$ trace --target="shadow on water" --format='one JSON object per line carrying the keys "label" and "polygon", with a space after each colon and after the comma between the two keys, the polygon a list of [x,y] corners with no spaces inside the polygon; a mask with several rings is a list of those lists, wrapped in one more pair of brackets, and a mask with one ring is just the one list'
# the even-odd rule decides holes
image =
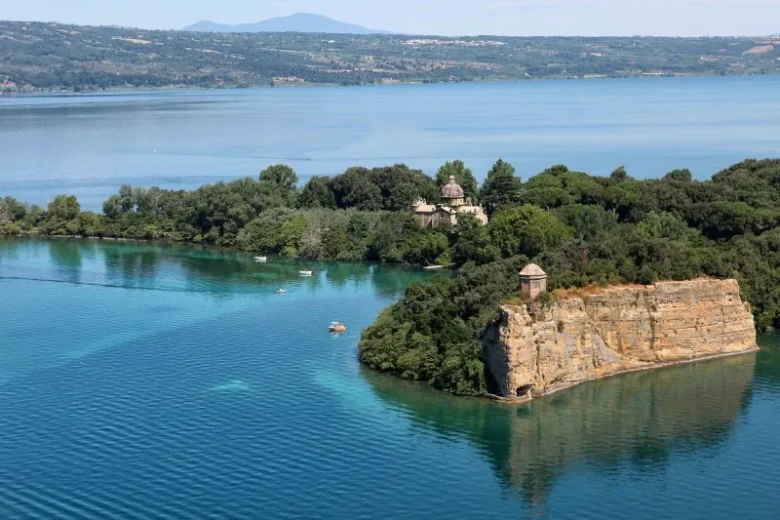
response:
{"label": "shadow on water", "polygon": [[466,438],[484,455],[504,488],[516,491],[525,503],[534,508],[544,507],[556,481],[569,471],[582,466],[607,476],[626,469],[641,473],[658,473],[668,466],[672,454],[717,450],[730,436],[740,415],[749,405],[752,398],[754,378],[770,378],[775,389],[780,390],[780,338],[761,338],[762,345],[774,342],[758,354],[751,354],[624,375],[584,384],[525,405],[503,405],[479,399],[454,397],[413,382],[400,381],[391,376],[363,368],[362,375],[381,399],[407,415],[415,428],[425,429],[447,438]]}

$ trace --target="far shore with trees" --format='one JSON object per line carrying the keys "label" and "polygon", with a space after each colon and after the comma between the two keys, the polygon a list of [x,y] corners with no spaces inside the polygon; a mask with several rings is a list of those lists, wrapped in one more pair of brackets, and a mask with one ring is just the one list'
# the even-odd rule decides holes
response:
{"label": "far shore with trees", "polygon": [[55,91],[92,92],[111,89],[267,87],[313,85],[358,85],[583,78],[767,74],[780,74],[780,39],[768,37],[537,37],[475,36],[422,38],[399,34],[327,34],[286,32],[276,33],[204,33],[103,26],[83,26],[38,22],[0,21],[0,93]]}

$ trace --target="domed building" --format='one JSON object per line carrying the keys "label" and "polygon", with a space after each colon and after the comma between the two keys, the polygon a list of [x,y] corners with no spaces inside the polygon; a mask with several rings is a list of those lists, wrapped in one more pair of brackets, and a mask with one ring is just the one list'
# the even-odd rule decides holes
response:
{"label": "domed building", "polygon": [[483,226],[488,223],[487,215],[481,206],[473,205],[470,199],[466,198],[463,189],[456,182],[454,176],[450,176],[448,183],[441,188],[441,203],[436,205],[430,204],[423,200],[419,200],[414,203],[412,209],[421,226],[435,228],[443,222],[448,222],[452,225],[457,225],[457,215],[462,214],[472,214]]}
{"label": "domed building", "polygon": [[448,184],[444,185],[441,189],[441,195],[442,203],[453,208],[465,205],[465,195],[462,187],[457,184],[454,176],[450,176]]}

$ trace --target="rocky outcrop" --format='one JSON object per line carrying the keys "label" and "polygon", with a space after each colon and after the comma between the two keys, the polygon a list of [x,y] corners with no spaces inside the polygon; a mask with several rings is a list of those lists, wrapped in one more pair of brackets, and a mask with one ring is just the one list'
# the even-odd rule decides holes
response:
{"label": "rocky outcrop", "polygon": [[485,361],[501,395],[511,399],[525,399],[545,395],[582,382],[623,372],[757,350],[756,333],[752,315],[746,303],[741,300],[736,280],[698,279],[684,282],[659,282],[649,286],[631,285],[586,290],[535,301],[528,305],[503,305],[498,324],[490,328],[485,337]]}

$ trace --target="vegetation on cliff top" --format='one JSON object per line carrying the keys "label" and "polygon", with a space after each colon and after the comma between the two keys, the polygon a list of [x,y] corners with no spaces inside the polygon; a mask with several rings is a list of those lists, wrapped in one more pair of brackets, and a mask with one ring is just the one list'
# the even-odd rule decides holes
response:
{"label": "vegetation on cliff top", "polygon": [[[410,286],[404,299],[389,309],[366,331],[360,346],[360,358],[370,366],[406,377],[429,381],[434,386],[463,394],[482,394],[487,386],[481,358],[481,338],[487,324],[495,318],[499,303],[517,294],[520,266],[531,259],[547,270],[549,289],[618,282],[649,283],[659,279],[688,279],[701,275],[736,278],[752,308],[759,328],[780,327],[780,160],[749,161],[733,165],[707,181],[695,181],[688,170],[674,170],[660,179],[636,180],[620,167],[608,177],[595,177],[557,165],[523,182],[509,164],[498,160],[479,189],[471,172],[461,162],[445,163],[435,180],[403,165],[372,169],[352,168],[334,177],[315,176],[299,189],[295,172],[283,165],[268,167],[256,180],[250,178],[183,191],[124,186],[104,203],[102,215],[82,210],[74,196],[56,196],[46,209],[25,205],[11,198],[0,199],[0,234],[37,233],[48,235],[101,236],[200,242],[260,252],[351,261],[371,260],[417,264],[454,263],[461,267],[455,277],[439,277]],[[410,203],[420,196],[436,202],[439,188],[452,175],[491,212],[491,221],[486,227],[463,215],[457,228],[422,229],[409,212]]]}
{"label": "vegetation on cliff top", "polygon": [[0,21],[0,89],[8,92],[59,89],[78,91],[112,88],[191,87],[238,87],[309,83],[353,85],[403,81],[428,82],[604,76],[615,77],[685,74],[763,74],[780,72],[780,39],[769,37],[750,38],[566,37],[446,37],[422,38],[400,35],[364,35],[281,33],[203,33],[180,31],[152,31],[132,28],[79,26],[49,23]]}

